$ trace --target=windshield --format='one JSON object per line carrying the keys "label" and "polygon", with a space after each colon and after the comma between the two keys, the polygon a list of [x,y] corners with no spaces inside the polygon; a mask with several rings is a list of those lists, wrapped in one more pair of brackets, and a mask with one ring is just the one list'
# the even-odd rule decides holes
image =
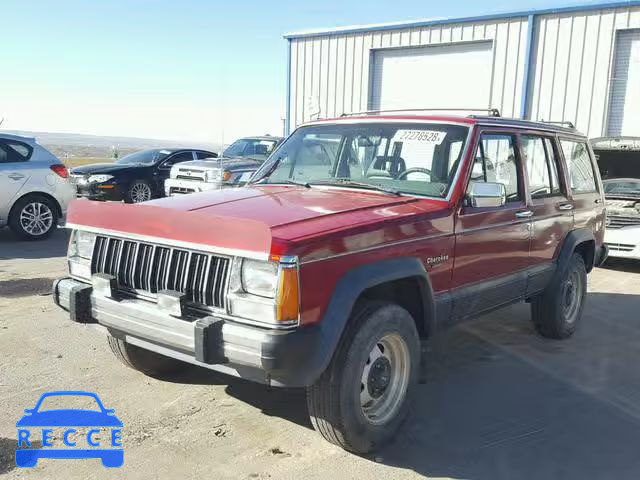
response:
{"label": "windshield", "polygon": [[319,125],[299,128],[275,151],[270,160],[256,172],[255,181],[266,184],[300,182],[310,184],[329,184],[360,188],[385,189],[396,192],[445,198],[447,194],[462,156],[468,133],[468,127],[443,124],[395,124],[376,123],[372,124]]}
{"label": "windshield", "polygon": [[167,150],[161,150],[153,149],[151,150],[145,150],[136,152],[125,156],[117,161],[116,163],[121,164],[153,164],[158,162],[167,157],[171,152]]}
{"label": "windshield", "polygon": [[629,196],[640,197],[640,179],[614,179],[604,181],[603,183],[605,195],[614,196]]}
{"label": "windshield", "polygon": [[260,139],[241,139],[236,141],[224,150],[222,156],[227,158],[236,157],[249,157],[260,160],[266,160],[274,149],[277,143],[277,140]]}

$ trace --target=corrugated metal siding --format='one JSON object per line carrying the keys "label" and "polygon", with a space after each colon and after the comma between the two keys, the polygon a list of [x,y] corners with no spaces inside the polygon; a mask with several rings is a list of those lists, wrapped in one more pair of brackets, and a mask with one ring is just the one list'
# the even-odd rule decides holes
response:
{"label": "corrugated metal siding", "polygon": [[[370,64],[372,49],[444,44],[465,41],[493,40],[493,67],[490,97],[491,105],[500,109],[504,116],[520,117],[523,95],[528,27],[527,17],[519,16],[488,21],[417,26],[291,38],[290,104],[289,121],[290,128],[316,117],[334,117],[346,112],[367,110],[370,94]],[[536,15],[528,110],[530,118],[536,120],[563,120],[575,122],[578,129],[593,137],[606,135],[616,34],[621,30],[640,28],[640,6],[619,6],[615,8],[604,7],[600,10],[572,11],[568,13]]]}
{"label": "corrugated metal siding", "polygon": [[527,17],[521,17],[486,23],[471,23],[342,34],[326,36],[295,38],[291,40],[291,66],[290,91],[291,99],[289,119],[291,128],[315,117],[334,117],[346,112],[367,110],[370,93],[370,62],[372,49],[444,44],[465,41],[493,40],[493,66],[490,96],[491,105],[500,109],[504,116],[520,116],[527,29]]}
{"label": "corrugated metal siding", "polygon": [[606,136],[609,99],[616,33],[621,30],[640,28],[640,7],[630,8],[604,9],[599,11],[577,12],[569,14],[540,16],[536,21],[536,46],[530,109],[532,120],[561,120],[574,122],[577,128],[592,137]]}

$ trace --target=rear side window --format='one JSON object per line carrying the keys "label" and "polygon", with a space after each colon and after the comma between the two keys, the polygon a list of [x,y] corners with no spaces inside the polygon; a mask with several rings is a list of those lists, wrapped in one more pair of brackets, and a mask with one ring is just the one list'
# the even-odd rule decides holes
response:
{"label": "rear side window", "polygon": [[567,140],[561,140],[562,149],[566,160],[570,178],[571,188],[574,193],[588,193],[597,192],[594,170],[586,143]]}
{"label": "rear side window", "polygon": [[196,151],[196,158],[198,159],[217,158],[217,155],[212,153],[201,151]]}
{"label": "rear side window", "polygon": [[550,140],[542,137],[523,135],[521,139],[523,155],[526,164],[529,183],[529,188],[532,198],[541,198],[558,194],[560,193],[557,165],[555,159],[553,148]]}
{"label": "rear side window", "polygon": [[32,153],[32,147],[29,146],[20,142],[4,141],[0,141],[0,163],[10,163],[28,161]]}
{"label": "rear side window", "polygon": [[477,148],[476,157],[472,170],[470,183],[477,182],[490,182],[501,183],[505,186],[507,202],[513,202],[521,200],[521,196],[519,188],[519,175],[514,145],[514,137],[510,135],[498,134],[483,134]]}

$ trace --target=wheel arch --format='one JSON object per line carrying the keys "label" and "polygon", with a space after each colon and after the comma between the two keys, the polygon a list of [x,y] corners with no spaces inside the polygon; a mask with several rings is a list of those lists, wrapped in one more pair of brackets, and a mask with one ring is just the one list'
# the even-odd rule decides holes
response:
{"label": "wheel arch", "polygon": [[[307,367],[300,377],[290,379],[289,384],[309,386],[314,383],[328,366],[335,352],[358,303],[374,297],[374,295],[384,295],[374,299],[381,300],[394,301],[405,307],[413,315],[420,311],[420,318],[414,318],[419,335],[426,337],[435,330],[435,302],[431,283],[426,270],[418,258],[412,257],[401,257],[371,263],[357,267],[349,271],[336,283],[329,303],[321,321],[316,325],[308,328],[309,339],[304,348]],[[421,295],[422,302],[417,304],[414,298],[411,303],[405,298],[405,304],[392,299],[390,294],[402,287],[411,286],[413,292]],[[269,347],[262,355],[271,358],[277,358],[278,354]]]}
{"label": "wheel arch", "polygon": [[563,274],[574,252],[580,253],[584,260],[587,273],[593,269],[596,259],[596,240],[592,231],[585,228],[572,231],[568,234],[564,241],[557,260],[558,267],[556,271],[556,275]]}
{"label": "wheel arch", "polygon": [[48,193],[40,191],[31,191],[26,193],[25,193],[16,199],[13,203],[9,212],[8,219],[11,219],[15,211],[17,204],[22,200],[29,197],[42,197],[46,198],[52,202],[56,210],[56,214],[60,219],[62,216],[62,210],[61,206],[55,197]]}

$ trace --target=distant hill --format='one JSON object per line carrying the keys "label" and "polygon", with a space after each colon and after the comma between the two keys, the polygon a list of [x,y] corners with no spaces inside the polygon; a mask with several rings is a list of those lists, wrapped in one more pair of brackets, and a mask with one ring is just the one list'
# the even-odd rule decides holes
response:
{"label": "distant hill", "polygon": [[32,137],[36,138],[40,144],[51,150],[54,154],[61,158],[80,157],[109,158],[113,156],[113,147],[117,148],[120,156],[139,150],[151,148],[173,148],[182,146],[192,148],[200,148],[217,152],[221,149],[220,145],[212,143],[194,142],[185,142],[166,140],[130,137],[104,136],[70,133],[44,132],[19,131],[14,130],[0,130],[2,132]]}

